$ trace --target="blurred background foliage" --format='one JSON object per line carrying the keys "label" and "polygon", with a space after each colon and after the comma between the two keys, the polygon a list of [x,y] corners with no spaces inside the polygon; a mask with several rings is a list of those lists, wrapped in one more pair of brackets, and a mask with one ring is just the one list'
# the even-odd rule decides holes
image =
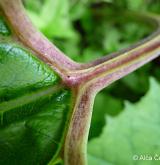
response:
{"label": "blurred background foliage", "polygon": [[[144,21],[140,20],[137,16],[127,16],[127,11],[133,11],[136,13],[146,13],[151,12],[155,14],[160,14],[160,0],[33,0],[23,0],[28,13],[34,24],[43,32],[45,36],[70,57],[76,61],[81,62],[87,62],[99,58],[103,56],[122,49],[122,48],[126,48],[144,38],[154,31],[154,27],[149,25]],[[145,95],[149,87],[149,78],[154,77],[160,82],[160,58],[159,58],[141,68],[133,73],[114,83],[98,94],[95,101],[89,140],[100,135],[104,126],[107,125],[106,116],[110,116],[115,118],[119,116],[119,114],[123,112],[124,106],[124,99],[134,103],[139,101],[141,97]]]}

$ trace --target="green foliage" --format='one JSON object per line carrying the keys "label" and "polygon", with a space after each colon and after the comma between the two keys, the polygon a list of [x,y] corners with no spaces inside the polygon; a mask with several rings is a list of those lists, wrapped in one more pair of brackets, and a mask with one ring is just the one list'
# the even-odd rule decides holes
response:
{"label": "green foliage", "polygon": [[[72,20],[69,15],[69,2],[64,0],[47,0],[41,3],[41,5],[40,6],[40,1],[36,1],[37,5],[35,4],[36,5],[31,4],[36,2],[30,1],[26,1],[26,5],[29,9],[28,12],[33,21],[36,25],[48,38],[52,39],[52,37],[59,38],[69,38],[76,37],[72,24]],[[35,8],[31,7],[29,6],[35,6]],[[39,11],[38,9],[39,7]]]}
{"label": "green foliage", "polygon": [[115,4],[121,9],[123,9],[121,10],[128,8],[126,9],[137,11],[141,10],[141,12],[152,11],[150,12],[160,13],[159,9],[160,7],[160,5],[159,0],[152,0],[148,1],[142,0],[133,0],[135,1],[129,0],[121,0],[123,1],[115,0],[110,1]]}
{"label": "green foliage", "polygon": [[[103,127],[105,123],[105,115],[107,114],[113,116],[114,116],[121,112],[122,108],[122,101],[113,97],[110,95],[108,95],[103,92],[102,92],[97,95],[94,105],[95,104],[93,111],[92,123],[91,126],[90,133],[89,137],[90,139],[96,136],[101,133]],[[106,103],[107,101],[107,105]]]}
{"label": "green foliage", "polygon": [[94,139],[90,141],[88,146],[89,160],[89,165],[106,165],[110,164],[117,165],[123,165],[125,164],[130,165],[134,164],[145,165],[158,165],[160,161],[154,160],[150,161],[144,160],[133,160],[133,156],[136,155],[140,156],[149,155],[153,157],[160,152],[160,144],[159,139],[160,135],[159,126],[160,121],[159,117],[160,113],[159,109],[160,105],[160,85],[153,79],[151,79],[150,84],[150,89],[146,95],[140,101],[135,104],[130,103],[126,102],[125,106],[125,110],[119,115],[115,118],[108,117],[106,118],[107,124],[104,128],[102,133],[99,137]]}
{"label": "green foliage", "polygon": [[6,36],[10,35],[10,33],[11,33],[9,28],[8,27],[6,23],[2,17],[0,17],[0,34]]}
{"label": "green foliage", "polygon": [[71,92],[60,85],[61,80],[50,68],[27,51],[19,46],[9,43],[0,43],[0,165],[26,165],[47,164],[52,159],[53,165],[57,154],[63,142],[63,138],[67,124],[71,101]]}
{"label": "green foliage", "polygon": [[111,53],[120,49],[125,48],[139,40],[149,34],[153,29],[141,21],[128,17],[124,16],[124,11],[128,9],[130,10],[139,11],[139,10],[143,11],[150,10],[151,6],[155,6],[155,11],[159,11],[159,5],[158,1],[154,2],[151,1],[147,2],[143,0],[138,0],[134,1],[128,0],[119,1],[113,0],[89,0],[79,0],[81,1],[73,0],[46,0],[35,2],[31,0],[26,0],[25,4],[28,10],[29,15],[36,26],[52,41],[63,51],[72,58],[77,61],[84,62],[92,60],[102,56],[102,55]]}

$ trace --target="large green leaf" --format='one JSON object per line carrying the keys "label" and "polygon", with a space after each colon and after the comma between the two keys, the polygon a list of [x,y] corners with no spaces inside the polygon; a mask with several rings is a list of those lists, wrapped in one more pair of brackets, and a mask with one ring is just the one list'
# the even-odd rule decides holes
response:
{"label": "large green leaf", "polygon": [[[155,160],[154,158],[158,159],[160,152],[160,140],[159,142],[160,133],[159,129],[160,123],[160,96],[159,98],[160,92],[160,86],[153,78],[151,81],[151,85],[150,89],[148,93],[139,103],[133,104],[127,102],[125,110],[117,117],[113,118],[107,118],[107,124],[103,131],[102,135],[99,137],[94,139],[89,142],[89,147],[88,151],[89,155],[89,165],[94,165],[95,163],[101,165],[106,165],[110,164],[115,165],[125,165],[123,164],[132,165],[136,164],[139,165],[158,165],[160,160]],[[154,159],[152,161],[141,159],[146,159],[150,156]],[[140,160],[133,160],[137,155]]]}
{"label": "large green leaf", "polygon": [[[71,100],[71,92],[63,86],[61,85],[61,81],[58,75],[49,67],[35,57],[28,51],[20,46],[9,42],[0,42],[0,165],[34,165],[47,164],[52,160],[53,164],[57,157],[64,139],[65,131],[67,127],[67,123]],[[2,24],[4,27],[0,29],[1,30],[7,29],[2,19]]]}

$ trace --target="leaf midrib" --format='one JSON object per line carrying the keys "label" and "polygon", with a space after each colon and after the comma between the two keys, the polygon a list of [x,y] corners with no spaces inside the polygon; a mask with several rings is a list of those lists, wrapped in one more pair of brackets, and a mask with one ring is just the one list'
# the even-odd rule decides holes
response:
{"label": "leaf midrib", "polygon": [[0,103],[0,113],[2,113],[9,110],[25,105],[35,101],[43,97],[43,98],[46,97],[51,94],[56,93],[62,89],[63,87],[63,86],[59,84],[57,85],[51,86],[47,88],[43,89],[40,90],[36,92],[32,92],[28,94],[24,95],[12,100],[7,101]]}

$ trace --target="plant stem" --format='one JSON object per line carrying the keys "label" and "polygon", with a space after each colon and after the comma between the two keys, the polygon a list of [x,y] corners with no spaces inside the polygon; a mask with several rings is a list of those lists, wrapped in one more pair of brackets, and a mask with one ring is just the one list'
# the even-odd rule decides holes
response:
{"label": "plant stem", "polygon": [[119,53],[111,57],[106,57],[101,60],[96,61],[92,63],[90,67],[79,71],[74,71],[70,73],[70,80],[68,83],[72,86],[78,86],[78,90],[79,96],[76,101],[72,116],[68,133],[66,138],[65,149],[65,161],[66,165],[86,165],[87,161],[86,157],[87,149],[86,147],[88,138],[90,124],[92,112],[92,108],[94,100],[95,94],[105,87],[122,77],[128,74],[142,66],[160,55],[160,39],[159,28],[153,35],[139,44],[131,48],[125,52]]}
{"label": "plant stem", "polygon": [[89,81],[93,82],[98,81],[103,78],[106,79],[106,84],[103,80],[103,86],[102,84],[99,90],[100,90],[105,87],[109,84],[131,72],[137,69],[143,65],[154,59],[160,55],[160,35],[158,34],[159,35],[155,36],[146,42],[134,48],[129,51],[109,59],[99,64],[83,70],[77,71],[73,71],[69,73],[70,77],[70,83],[81,84],[89,83]]}
{"label": "plant stem", "polygon": [[86,85],[87,86],[81,86],[77,89],[76,93],[79,95],[75,94],[77,96],[70,123],[68,132],[66,137],[64,158],[65,162],[65,165],[86,165],[87,163],[87,146],[88,136],[91,120],[93,106],[94,100],[96,93],[93,89]]}

